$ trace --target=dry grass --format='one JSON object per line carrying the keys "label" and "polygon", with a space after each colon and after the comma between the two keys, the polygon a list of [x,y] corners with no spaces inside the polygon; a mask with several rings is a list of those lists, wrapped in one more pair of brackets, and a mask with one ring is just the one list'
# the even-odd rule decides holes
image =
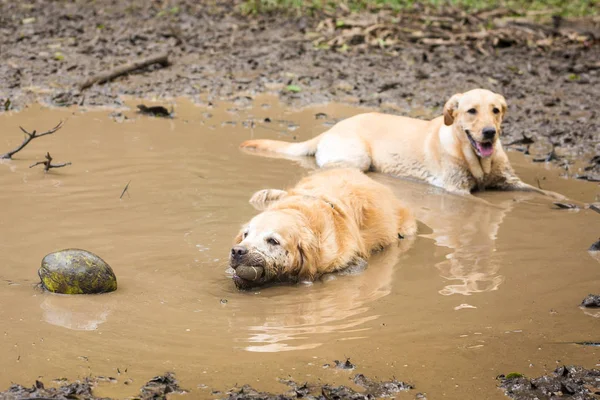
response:
{"label": "dry grass", "polygon": [[600,0],[342,0],[338,1],[322,0],[243,0],[240,6],[243,13],[251,14],[281,12],[300,14],[311,14],[322,11],[328,11],[332,12],[339,10],[350,12],[369,10],[385,9],[399,11],[418,7],[439,8],[450,6],[460,8],[466,11],[477,11],[485,9],[492,9],[502,7],[511,9],[517,14],[521,14],[533,12],[552,15],[573,16],[599,15]]}

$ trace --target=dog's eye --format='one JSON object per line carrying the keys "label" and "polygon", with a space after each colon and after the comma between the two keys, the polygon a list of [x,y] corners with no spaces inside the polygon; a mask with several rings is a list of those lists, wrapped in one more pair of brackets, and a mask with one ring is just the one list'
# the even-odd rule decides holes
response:
{"label": "dog's eye", "polygon": [[274,246],[278,246],[280,243],[276,239],[272,238],[268,238],[267,241],[267,243]]}
{"label": "dog's eye", "polygon": [[244,240],[248,235],[248,232],[244,232],[243,235]]}
{"label": "dog's eye", "polygon": [[494,114],[498,114],[500,111],[498,108],[494,107],[492,111],[493,111]]}
{"label": "dog's eye", "polygon": [[473,115],[477,113],[477,110],[474,108],[472,108],[467,111],[469,114],[473,114]]}

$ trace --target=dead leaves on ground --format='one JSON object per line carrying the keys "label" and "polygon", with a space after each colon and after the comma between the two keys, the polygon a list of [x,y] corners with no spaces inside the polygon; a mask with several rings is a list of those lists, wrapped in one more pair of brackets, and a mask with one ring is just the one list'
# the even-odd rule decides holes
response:
{"label": "dead leaves on ground", "polygon": [[510,47],[518,44],[533,47],[548,48],[558,41],[589,45],[600,36],[600,21],[596,21],[590,29],[583,28],[560,17],[554,17],[551,23],[539,24],[532,21],[532,16],[515,17],[516,12],[504,8],[470,13],[450,7],[443,15],[430,15],[426,13],[404,12],[395,16],[391,11],[382,10],[375,14],[350,14],[347,19],[329,17],[320,21],[313,32],[306,33],[315,47],[323,49],[334,49],[342,52],[352,48],[362,50],[372,47],[389,48],[417,44],[436,46],[466,45],[477,49],[480,53],[487,54],[494,48]]}

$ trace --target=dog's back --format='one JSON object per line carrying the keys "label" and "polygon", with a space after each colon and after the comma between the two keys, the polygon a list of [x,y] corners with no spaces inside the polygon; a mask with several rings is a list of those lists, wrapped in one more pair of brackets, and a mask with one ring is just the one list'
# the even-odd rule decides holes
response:
{"label": "dog's back", "polygon": [[356,169],[339,168],[341,169],[330,169],[315,173],[301,180],[289,193],[319,197],[331,202],[333,206],[340,205],[342,211],[348,213],[348,217],[353,219],[356,223],[365,246],[368,250],[374,250],[388,245],[397,240],[398,236],[414,235],[416,231],[416,222],[409,210],[402,205],[390,189],[384,185],[376,182],[363,173]]}

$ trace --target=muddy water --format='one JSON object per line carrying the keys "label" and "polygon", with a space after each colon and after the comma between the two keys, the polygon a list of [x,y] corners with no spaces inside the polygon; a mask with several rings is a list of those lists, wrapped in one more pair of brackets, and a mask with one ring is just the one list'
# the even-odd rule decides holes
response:
{"label": "muddy water", "polygon": [[[521,372],[531,376],[553,369],[560,363],[580,363],[590,368],[600,363],[599,348],[578,346],[567,342],[600,340],[600,315],[577,308],[584,296],[600,288],[600,263],[585,250],[599,236],[600,216],[589,210],[553,211],[548,200],[535,195],[508,193],[485,193],[480,196],[494,206],[447,194],[428,186],[374,174],[374,178],[391,186],[424,223],[422,233],[409,249],[393,248],[373,257],[368,268],[362,275],[342,277],[310,286],[278,287],[251,293],[238,293],[225,272],[229,247],[240,225],[256,213],[246,202],[254,190],[291,185],[311,168],[310,160],[293,161],[252,156],[238,151],[238,142],[251,137],[307,138],[323,130],[332,120],[354,114],[359,110],[335,105],[292,111],[283,109],[268,97],[250,103],[195,106],[184,101],[176,104],[177,117],[172,120],[139,116],[129,109],[123,122],[116,122],[107,111],[49,110],[34,105],[24,112],[0,116],[0,150],[12,148],[22,140],[17,126],[42,130],[66,119],[65,127],[52,136],[37,139],[11,161],[0,162],[0,388],[5,389],[13,382],[28,384],[39,377],[47,382],[60,377],[75,379],[90,375],[115,376],[119,382],[100,385],[97,395],[130,396],[151,376],[173,370],[194,398],[209,398],[211,389],[223,389],[246,382],[262,390],[282,390],[276,378],[290,376],[297,380],[348,384],[353,373],[322,366],[348,356],[366,376],[407,380],[432,398],[501,399],[494,377],[500,373]],[[85,248],[103,257],[117,273],[119,290],[112,294],[85,297],[52,295],[35,290],[37,269],[44,254],[66,247]],[[594,201],[600,193],[596,184],[562,179],[559,171],[534,165],[518,153],[510,153],[515,167],[526,180],[585,202]],[[28,167],[48,150],[57,162],[71,161],[73,165],[47,174]],[[319,111],[328,114],[323,120],[314,117]],[[127,182],[129,190],[119,199]]]}

